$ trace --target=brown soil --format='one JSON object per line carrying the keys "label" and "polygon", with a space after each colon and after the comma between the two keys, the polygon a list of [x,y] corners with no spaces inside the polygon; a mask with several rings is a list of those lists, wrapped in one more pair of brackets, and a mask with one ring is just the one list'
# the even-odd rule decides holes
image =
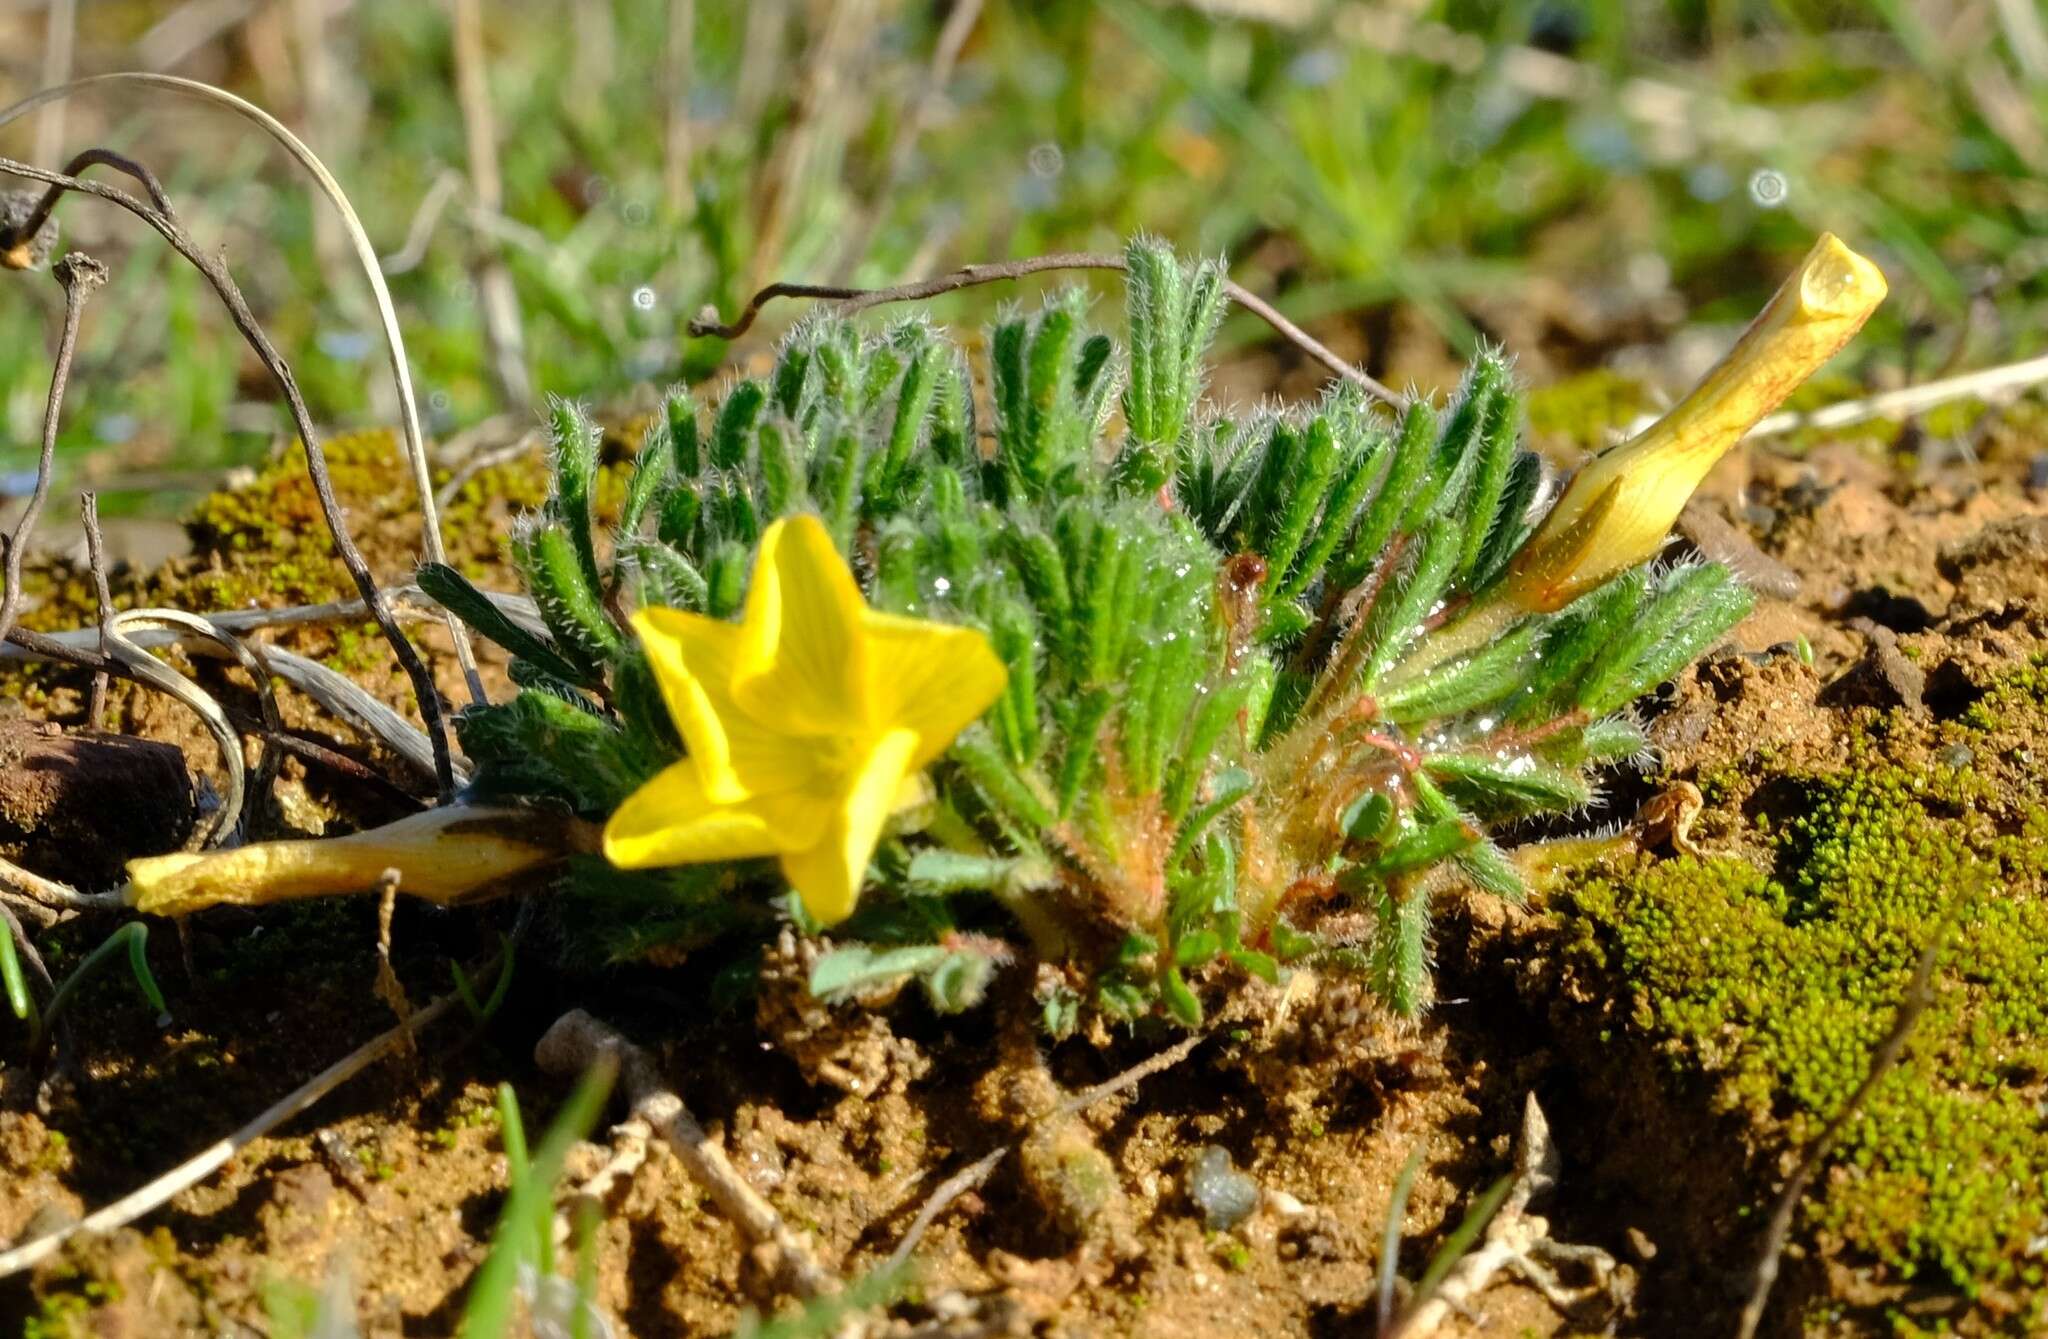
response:
{"label": "brown soil", "polygon": [[[1446,927],[1441,1005],[1422,1026],[1393,1022],[1352,982],[1330,979],[1243,990],[1188,1060],[1089,1110],[1064,1137],[1102,1152],[1115,1172],[1105,1213],[1065,1214],[1017,1157],[941,1216],[923,1243],[903,1319],[978,1314],[1000,1333],[1209,1336],[1371,1333],[1387,1204],[1404,1161],[1419,1149],[1423,1165],[1402,1225],[1401,1274],[1411,1279],[1480,1191],[1513,1164],[1512,1140],[1528,1093],[1545,1103],[1566,1159],[1560,1186],[1537,1203],[1559,1240],[1600,1245],[1625,1265],[1624,1308],[1563,1317],[1529,1285],[1504,1279],[1446,1333],[1545,1335],[1604,1327],[1631,1334],[1722,1334],[1773,1169],[1747,1167],[1701,1090],[1603,1048],[1603,1001],[1573,997],[1550,962],[1512,933],[1525,914],[1476,900]],[[664,1073],[752,1182],[845,1279],[884,1260],[934,1186],[986,1150],[1031,1133],[1032,1101],[1095,1084],[1174,1040],[1170,1032],[1079,1038],[1045,1050],[1000,1033],[1000,1009],[942,1021],[909,997],[880,1010],[822,1010],[777,988],[737,1013],[707,971],[634,967],[591,978],[530,969],[488,1025],[457,1016],[427,1034],[419,1055],[383,1062],[156,1214],[0,1287],[0,1330],[117,1335],[269,1332],[261,1297],[275,1279],[318,1284],[345,1269],[365,1335],[451,1333],[506,1189],[492,1090],[515,1084],[535,1137],[566,1090],[532,1065],[532,1042],[564,1008],[587,1006],[656,1052]],[[1833,748],[1836,717],[1860,701],[1909,706],[1945,692],[1896,648],[1947,618],[1958,654],[2008,661],[2024,643],[1995,619],[2048,604],[2048,499],[2023,487],[2030,446],[2016,439],[1972,466],[1924,470],[1848,446],[1756,461],[1744,505],[1720,504],[1727,519],[1799,578],[1791,598],[1765,600],[1733,639],[1745,653],[1803,640],[1812,657],[1724,658],[1684,681],[1656,722],[1665,775],[1618,787],[1612,819],[1629,819],[1645,795],[1770,739],[1785,750]],[[16,1039],[0,1045],[0,1242],[105,1203],[195,1152],[391,1021],[375,990],[375,907],[365,901],[207,913],[151,944],[173,1011],[165,1029],[112,972],[80,1002],[50,1070],[32,1072]],[[659,1149],[604,1206],[600,1300],[630,1334],[724,1334],[745,1308],[778,1306],[738,1237],[668,1152]],[[514,914],[504,905],[453,912],[401,907],[393,963],[416,1001],[446,990],[448,961],[486,954]],[[279,827],[306,830],[401,812],[404,798],[322,765],[291,762]],[[1261,1187],[1261,1206],[1235,1230],[1211,1231],[1187,1196],[1187,1169],[1206,1145],[1220,1145]],[[212,769],[211,744],[177,708],[123,697],[123,728],[183,747],[195,776]],[[304,702],[286,703],[292,725],[376,768],[382,761]],[[47,674],[36,712],[75,723],[84,678]],[[72,924],[44,936],[59,973],[104,931]],[[593,1172],[608,1150],[581,1146],[570,1177]],[[364,677],[399,702],[403,682],[373,666]],[[392,531],[383,570],[399,568],[411,537]]]}

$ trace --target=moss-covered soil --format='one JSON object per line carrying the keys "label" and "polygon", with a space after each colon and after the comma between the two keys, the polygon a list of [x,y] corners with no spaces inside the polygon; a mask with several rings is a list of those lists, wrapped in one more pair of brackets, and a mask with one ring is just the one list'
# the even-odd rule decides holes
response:
{"label": "moss-covered soil", "polygon": [[[1622,1265],[1612,1299],[1565,1318],[1525,1282],[1505,1280],[1441,1333],[1728,1334],[1772,1199],[1801,1150],[1857,1084],[1925,944],[1940,946],[1934,1003],[1815,1183],[1770,1322],[1779,1333],[2038,1332],[2048,1305],[2048,1032],[2048,508],[2025,481],[2044,440],[2021,414],[1982,434],[1974,464],[1896,455],[1897,433],[1749,459],[1705,504],[1790,577],[1724,648],[1653,705],[1658,771],[1614,778],[1599,824],[1621,837],[1564,851],[1543,903],[1522,913],[1450,889],[1441,1006],[1425,1026],[1395,1024],[1346,980],[1302,977],[1280,991],[1252,986],[1186,1061],[1088,1113],[937,1219],[900,1317],[963,1316],[957,1332],[1205,1336],[1370,1333],[1386,1204],[1409,1153],[1424,1153],[1399,1262],[1409,1278],[1482,1189],[1509,1167],[1525,1098],[1538,1096],[1565,1157],[1561,1181],[1537,1203],[1558,1240],[1599,1245]],[[1050,1092],[1085,1088],[1173,1040],[1166,1032],[1077,1038],[1043,1054],[996,1009],[941,1022],[909,996],[876,1012],[808,1006],[772,960],[759,998],[734,999],[713,972],[642,966],[588,977],[551,974],[532,954],[490,1022],[447,1021],[142,1222],[0,1287],[0,1333],[266,1333],[263,1293],[278,1280],[351,1279],[366,1335],[449,1333],[504,1194],[505,1167],[491,1089],[511,1080],[536,1131],[565,1091],[531,1064],[532,1041],[566,1007],[589,1006],[643,1042],[753,1183],[850,1279],[881,1262],[936,1184],[985,1150],[1023,1135]],[[150,943],[172,1010],[166,1026],[112,973],[84,999],[50,1076],[29,1073],[17,1034],[0,1043],[0,1242],[106,1202],[196,1151],[391,1020],[376,994],[375,908],[369,901],[210,912]],[[660,1150],[605,1202],[600,1297],[633,1335],[720,1334],[766,1296],[737,1236]],[[290,458],[198,510],[194,557],[153,573],[117,573],[117,601],[222,608],[346,597],[300,466]],[[411,495],[386,437],[337,442],[332,455],[357,531],[381,574],[400,578],[418,550]],[[392,960],[415,1001],[446,990],[449,962],[487,953],[515,912],[505,903],[454,913],[402,906]],[[478,474],[445,516],[456,560],[485,585],[508,588],[496,541],[543,484],[530,458]],[[392,816],[412,801],[318,756],[288,760],[273,826],[306,832]],[[403,705],[406,687],[370,628],[274,633]],[[1259,1206],[1236,1228],[1210,1228],[1187,1194],[1190,1167],[1212,1145],[1257,1180]],[[212,744],[177,707],[116,688],[110,725],[181,746],[195,776],[213,773]],[[36,718],[76,726],[85,711],[83,675],[10,670],[6,692]],[[32,627],[88,623],[90,585],[65,569],[40,576]],[[285,697],[287,727],[390,776],[389,762],[307,702]],[[102,933],[74,924],[44,936],[60,973]],[[1538,400],[1535,426],[1574,448],[1578,411]],[[200,667],[236,713],[255,714],[234,673]],[[421,631],[448,695],[462,691],[438,632]],[[1632,413],[1628,387],[1604,382],[1570,391]],[[1043,1167],[1106,1167],[1110,1176],[1061,1186]],[[571,1161],[580,1181],[611,1152],[588,1144]]]}

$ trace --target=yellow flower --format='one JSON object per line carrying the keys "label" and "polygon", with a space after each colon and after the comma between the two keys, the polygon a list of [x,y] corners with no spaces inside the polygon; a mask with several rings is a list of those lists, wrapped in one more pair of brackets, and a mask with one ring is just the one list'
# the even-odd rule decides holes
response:
{"label": "yellow flower", "polygon": [[1679,405],[1635,438],[1596,457],[1579,471],[1509,570],[1506,593],[1515,604],[1532,611],[1551,611],[1659,551],[1679,513],[1716,461],[1761,419],[1848,342],[1888,292],[1879,269],[1830,234],[1825,234],[1732,348]]}
{"label": "yellow flower", "polygon": [[232,849],[141,858],[128,861],[128,901],[142,912],[176,917],[222,903],[262,905],[295,898],[369,891],[395,869],[400,891],[446,905],[458,904],[488,884],[593,846],[594,830],[577,820],[527,810],[452,806],[429,810],[384,826],[341,837],[261,842]]}
{"label": "yellow flower", "polygon": [[925,767],[995,700],[1005,684],[1005,669],[984,636],[976,630],[882,613],[869,608],[826,530],[815,517],[799,516],[773,523],[763,536],[740,624],[661,607],[642,610],[632,620],[689,753],[629,797],[604,828],[603,851],[616,866],[638,868],[775,855],[812,916],[829,925],[851,914],[884,824]]}

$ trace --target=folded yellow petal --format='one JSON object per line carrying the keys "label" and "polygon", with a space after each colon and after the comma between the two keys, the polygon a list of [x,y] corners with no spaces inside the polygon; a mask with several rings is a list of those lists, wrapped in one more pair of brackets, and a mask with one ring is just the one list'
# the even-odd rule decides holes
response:
{"label": "folded yellow petal", "polygon": [[746,798],[733,804],[719,804],[706,793],[694,768],[686,761],[665,769],[628,797],[603,828],[603,850],[608,860],[622,868],[649,868],[688,863],[762,857],[817,840],[830,819],[834,796],[812,792],[792,791]]}
{"label": "folded yellow petal", "polygon": [[1508,596],[1525,609],[1549,612],[1659,551],[1680,511],[1717,460],[1760,420],[1847,343],[1887,294],[1886,282],[1875,265],[1826,233],[1728,353],[1673,410],[1634,439],[1595,458],[1578,472],[1509,571]]}
{"label": "folded yellow petal", "polygon": [[756,793],[794,788],[813,779],[815,750],[757,719],[735,702],[731,689],[743,634],[739,626],[698,614],[658,607],[640,610],[631,619],[706,794],[713,803],[734,803]]}
{"label": "folded yellow petal", "polygon": [[918,738],[911,730],[892,730],[875,742],[852,775],[846,794],[818,840],[805,848],[784,851],[781,866],[809,913],[826,926],[844,920],[855,908],[870,858],[902,788]]}
{"label": "folded yellow petal", "polygon": [[459,903],[498,880],[594,846],[591,825],[529,810],[451,806],[430,810],[378,828],[342,837],[258,843],[226,850],[142,858],[128,862],[129,900],[140,911],[167,916],[182,915],[221,903],[260,905],[303,897],[364,892],[377,886],[389,869],[398,871],[400,891],[444,904]]}
{"label": "folded yellow petal", "polygon": [[733,694],[742,709],[788,730],[805,733],[835,733],[866,717],[867,651],[860,624],[865,605],[851,571],[818,517],[801,515],[774,522],[763,535],[744,612],[739,655],[733,669]]}
{"label": "folded yellow petal", "polygon": [[763,536],[742,621],[737,626],[671,610],[645,610],[634,621],[690,755],[630,796],[605,828],[604,851],[620,867],[644,867],[776,855],[812,916],[834,924],[854,910],[875,845],[895,811],[929,803],[931,792],[920,771],[1001,694],[1005,668],[981,632],[876,612],[866,606],[851,571],[816,516],[776,521]]}
{"label": "folded yellow petal", "polygon": [[871,651],[869,697],[875,723],[914,731],[919,738],[909,766],[920,769],[944,752],[961,730],[980,717],[1003,691],[1008,671],[983,634],[976,630],[869,610],[863,620]]}

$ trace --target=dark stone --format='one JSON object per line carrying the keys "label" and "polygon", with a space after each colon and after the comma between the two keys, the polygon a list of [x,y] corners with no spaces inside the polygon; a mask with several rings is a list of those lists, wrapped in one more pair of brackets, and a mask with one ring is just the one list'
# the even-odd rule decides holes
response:
{"label": "dark stone", "polygon": [[1924,631],[1933,626],[1936,620],[1933,614],[1920,599],[1909,595],[1895,595],[1882,585],[1852,593],[1842,611],[1847,616],[1869,620],[1894,632],[1911,633]]}
{"label": "dark stone", "polygon": [[1851,622],[1867,638],[1866,655],[1840,677],[1822,689],[1819,700],[1829,707],[1871,706],[1883,709],[1902,708],[1914,714],[1925,713],[1926,673],[1900,650],[1896,632],[1864,617]]}

